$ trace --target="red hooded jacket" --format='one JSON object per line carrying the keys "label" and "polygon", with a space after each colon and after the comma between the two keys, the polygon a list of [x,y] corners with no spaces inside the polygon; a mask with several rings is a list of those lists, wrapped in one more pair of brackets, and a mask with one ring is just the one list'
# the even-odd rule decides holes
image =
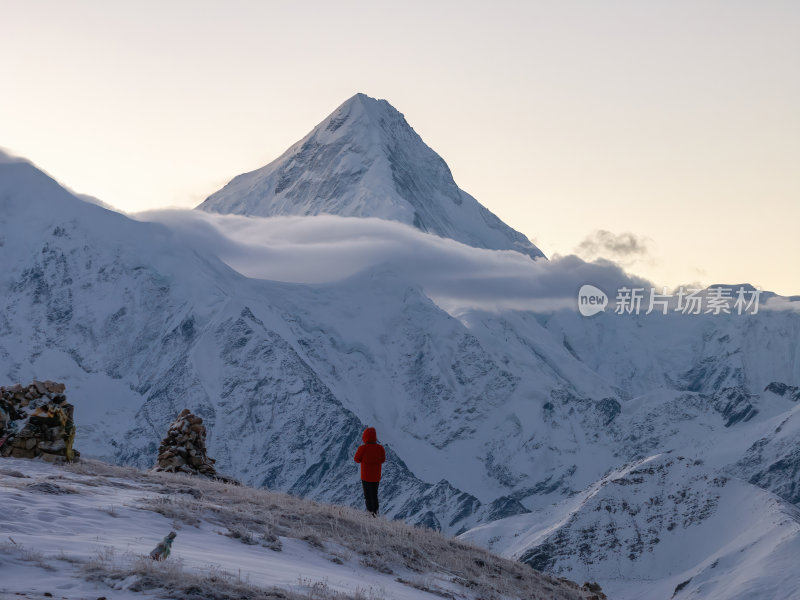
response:
{"label": "red hooded jacket", "polygon": [[361,480],[369,482],[379,482],[381,478],[381,466],[385,461],[385,451],[383,446],[377,443],[377,436],[375,428],[369,427],[364,430],[362,437],[363,443],[358,449],[355,455],[354,461],[361,464]]}

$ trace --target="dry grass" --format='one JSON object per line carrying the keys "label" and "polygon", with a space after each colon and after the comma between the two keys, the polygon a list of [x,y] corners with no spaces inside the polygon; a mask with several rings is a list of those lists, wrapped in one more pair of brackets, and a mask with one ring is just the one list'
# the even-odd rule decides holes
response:
{"label": "dry grass", "polygon": [[132,592],[155,592],[171,600],[385,600],[385,596],[370,589],[358,589],[352,594],[342,593],[330,588],[326,582],[305,579],[298,582],[299,592],[278,588],[267,588],[252,585],[237,575],[208,566],[204,575],[187,571],[179,560],[157,562],[144,555],[131,554],[117,555],[112,548],[107,548],[88,561],[62,552],[50,557],[15,541],[0,543],[0,555],[32,564],[49,572],[59,570],[52,562],[65,562],[77,567],[87,580],[104,584],[115,590],[125,589]]}
{"label": "dry grass", "polygon": [[197,526],[203,519],[226,528],[229,536],[248,544],[259,544],[279,552],[281,537],[303,540],[318,549],[328,552],[333,563],[349,560],[351,552],[365,566],[388,574],[401,567],[417,573],[420,577],[400,582],[445,597],[450,593],[430,582],[429,574],[441,574],[480,599],[513,598],[563,600],[589,598],[592,594],[575,584],[540,573],[523,564],[501,558],[478,547],[425,528],[409,526],[403,522],[369,518],[366,513],[347,507],[322,504],[281,493],[227,484],[184,474],[154,473],[88,460],[64,467],[68,471],[105,479],[107,484],[132,480],[151,488],[159,495],[143,503],[142,507],[159,513],[173,520],[176,526]]}
{"label": "dry grass", "polygon": [[44,554],[28,547],[13,540],[10,536],[7,542],[0,543],[0,555],[16,558],[23,561],[33,563],[38,567],[50,571],[55,571],[54,567],[48,562]]}
{"label": "dry grass", "polygon": [[88,580],[101,582],[119,590],[124,582],[125,589],[134,592],[156,591],[160,593],[166,592],[171,600],[299,600],[302,596],[280,589],[267,589],[253,586],[233,574],[211,568],[203,575],[187,571],[179,561],[156,562],[145,556],[135,555],[116,556],[111,550],[99,555],[93,560],[82,565],[82,569]]}

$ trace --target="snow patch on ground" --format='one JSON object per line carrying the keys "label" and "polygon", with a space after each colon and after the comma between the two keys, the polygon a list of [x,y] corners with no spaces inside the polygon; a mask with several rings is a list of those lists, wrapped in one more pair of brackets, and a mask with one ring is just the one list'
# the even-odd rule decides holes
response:
{"label": "snow patch on ground", "polygon": [[[260,515],[243,513],[243,529],[215,520],[214,513],[223,514],[223,505],[196,502],[197,498],[230,491],[229,504],[245,504],[248,488],[226,486],[191,477],[160,474],[144,474],[117,468],[100,476],[102,462],[70,469],[23,459],[4,459],[0,464],[0,532],[0,595],[20,593],[42,598],[47,592],[58,598],[112,597],[116,599],[163,597],[164,588],[180,599],[181,585],[190,585],[193,576],[204,585],[233,587],[246,598],[263,597],[264,590],[283,590],[289,599],[301,598],[377,600],[387,598],[406,600],[447,597],[473,600],[482,588],[446,568],[423,571],[385,560],[377,553],[364,555],[328,539],[318,520],[310,533],[286,505],[287,518],[297,519],[302,540],[288,535],[275,539],[259,538],[247,530],[246,522],[257,522]],[[380,535],[380,527],[407,528],[407,535],[435,535],[344,508],[324,507],[298,499],[252,490],[270,501],[291,503],[294,509],[304,504],[316,511],[330,510],[347,518],[356,517],[354,536],[363,535],[376,549],[392,541]],[[584,593],[539,575],[526,567],[509,564],[513,571],[519,569],[564,600],[584,598]],[[178,532],[168,560],[157,564],[146,556],[172,528]],[[419,556],[433,565],[444,558]],[[465,565],[474,559],[464,555]],[[127,471],[133,478],[120,476]]]}

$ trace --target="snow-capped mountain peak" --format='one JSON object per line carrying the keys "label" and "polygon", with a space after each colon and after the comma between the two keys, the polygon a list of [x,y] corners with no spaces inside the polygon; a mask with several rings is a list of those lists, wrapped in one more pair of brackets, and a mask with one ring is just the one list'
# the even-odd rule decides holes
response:
{"label": "snow-capped mountain peak", "polygon": [[372,217],[403,222],[424,231],[480,248],[520,251],[534,258],[544,257],[543,253],[522,234],[509,226],[457,186],[445,161],[425,143],[400,113],[385,100],[378,100],[360,93],[347,100],[303,138],[270,164],[260,169],[236,177],[222,189],[208,197],[198,208],[204,211],[259,216],[295,215],[304,216],[327,214],[351,217]]}

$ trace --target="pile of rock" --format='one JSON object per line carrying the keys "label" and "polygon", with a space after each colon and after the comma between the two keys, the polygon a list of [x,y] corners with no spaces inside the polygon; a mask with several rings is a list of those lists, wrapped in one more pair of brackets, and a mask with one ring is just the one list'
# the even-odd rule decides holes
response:
{"label": "pile of rock", "polygon": [[202,418],[194,415],[188,409],[184,409],[170,426],[166,436],[160,444],[157,462],[152,470],[162,472],[180,472],[204,476],[225,481],[234,481],[218,474],[213,466],[216,461],[207,455],[206,444],[206,430]]}
{"label": "pile of rock", "polygon": [[79,457],[78,451],[73,449],[75,434],[75,427],[73,419],[74,407],[66,401],[65,384],[48,381],[34,381],[29,386],[17,384],[9,387],[0,387],[0,456],[20,458],[40,458],[49,462],[72,462]]}

